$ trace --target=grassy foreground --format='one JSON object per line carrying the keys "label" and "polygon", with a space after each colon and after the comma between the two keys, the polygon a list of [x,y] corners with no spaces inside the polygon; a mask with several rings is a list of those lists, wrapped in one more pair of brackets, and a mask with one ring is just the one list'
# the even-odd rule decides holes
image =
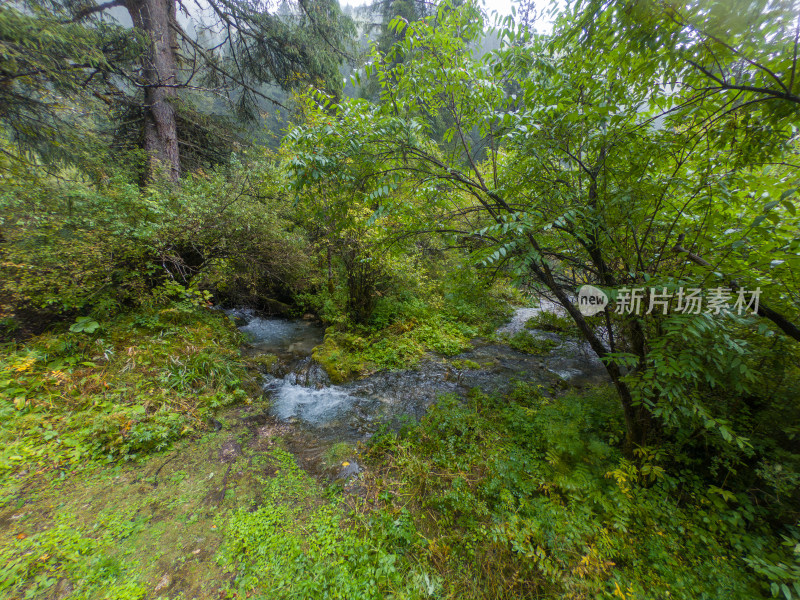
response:
{"label": "grassy foreground", "polygon": [[326,484],[303,471],[286,448],[291,429],[267,419],[246,359],[238,353],[239,333],[221,314],[197,308],[131,315],[33,339],[27,346],[6,349],[0,368],[2,468],[0,491],[0,597],[9,599],[324,598],[654,598],[758,598],[775,593],[773,578],[786,581],[797,549],[789,535],[780,536],[766,511],[745,497],[709,486],[664,451],[641,450],[633,462],[619,451],[620,413],[612,392],[601,388],[550,399],[528,384],[501,398],[473,392],[467,400],[445,396],[422,422],[397,433],[383,431],[357,452],[366,469],[356,485]]}
{"label": "grassy foreground", "polygon": [[401,569],[390,569],[397,555],[378,550],[375,536],[344,525],[347,512],[338,496],[300,469],[286,449],[278,426],[269,422],[248,362],[239,354],[240,335],[222,314],[196,308],[172,309],[129,315],[105,324],[81,321],[70,332],[36,337],[23,347],[9,347],[0,364],[2,483],[0,487],[0,598],[212,598],[292,596],[383,597],[389,586],[402,585]]}

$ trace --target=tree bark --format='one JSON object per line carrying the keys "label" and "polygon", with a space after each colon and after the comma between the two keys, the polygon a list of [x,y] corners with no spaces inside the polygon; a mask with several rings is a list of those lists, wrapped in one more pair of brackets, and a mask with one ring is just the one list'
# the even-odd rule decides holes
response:
{"label": "tree bark", "polygon": [[[622,380],[623,374],[618,365],[612,360],[602,360],[605,368],[618,394],[621,403],[626,429],[626,437],[624,451],[628,456],[632,456],[634,448],[646,444],[648,414],[644,407],[635,405],[629,386]],[[571,317],[592,349],[600,359],[607,358],[609,351],[595,332],[589,325],[583,315],[555,280],[548,266],[544,262],[539,265],[533,264],[532,268],[537,277],[550,289]]]}
{"label": "tree bark", "polygon": [[152,180],[162,176],[176,183],[180,176],[180,162],[176,116],[173,102],[177,97],[177,68],[176,53],[178,46],[175,31],[171,25],[176,22],[176,4],[174,0],[124,0],[136,28],[147,34],[150,39],[150,53],[143,58],[143,74],[145,82],[144,149],[148,155],[148,171],[145,179]]}

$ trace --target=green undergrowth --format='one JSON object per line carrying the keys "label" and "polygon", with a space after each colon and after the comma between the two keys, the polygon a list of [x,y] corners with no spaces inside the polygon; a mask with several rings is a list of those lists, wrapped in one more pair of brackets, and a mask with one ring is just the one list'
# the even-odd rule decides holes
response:
{"label": "green undergrowth", "polygon": [[[264,565],[285,564],[293,597],[321,598],[301,590],[316,589],[318,571],[300,569],[306,553],[323,561],[347,550],[347,544],[357,544],[358,555],[343,568],[329,561],[329,573],[348,570],[354,581],[342,589],[370,588],[372,580],[393,558],[365,559],[373,549],[363,531],[345,527],[345,511],[334,490],[327,490],[299,469],[280,438],[267,429],[248,427],[243,417],[266,409],[266,405],[226,407],[219,415],[224,428],[178,442],[167,452],[148,455],[139,461],[107,465],[95,464],[63,479],[41,476],[26,481],[9,478],[2,488],[4,501],[0,503],[0,598],[67,598],[79,600],[163,600],[169,599],[275,598]],[[291,555],[288,550],[299,546],[303,553]],[[400,582],[399,567],[391,575]]]}
{"label": "green undergrowth", "polygon": [[548,338],[543,338],[532,334],[526,331],[519,331],[512,336],[504,338],[510,347],[520,352],[536,355],[546,355],[560,343]]}
{"label": "green undergrowth", "polygon": [[41,334],[22,345],[6,345],[0,353],[0,473],[57,469],[64,470],[91,459],[115,460],[136,458],[146,453],[165,449],[172,441],[204,429],[209,416],[220,407],[246,399],[245,372],[239,354],[240,334],[224,315],[200,307],[173,304],[159,310],[141,311],[103,322],[79,319],[69,332]]}
{"label": "green undergrowth", "polygon": [[370,326],[339,325],[329,328],[323,343],[315,349],[313,356],[326,370],[334,383],[364,376],[377,370],[411,368],[429,351],[450,357],[471,348],[470,341],[476,337],[489,335],[511,315],[512,306],[524,302],[518,292],[503,282],[497,282],[490,288],[483,287],[474,282],[446,285],[440,282],[440,287],[424,298],[415,297],[397,298],[378,304]]}
{"label": "green undergrowth", "polygon": [[[104,597],[122,600],[139,600],[146,597],[147,588],[135,579],[136,567],[115,554],[114,547],[119,538],[123,538],[142,525],[134,520],[108,523],[106,527],[86,528],[76,527],[75,514],[60,512],[55,517],[51,525],[44,531],[16,539],[14,544],[0,549],[0,555],[4,560],[4,566],[0,568],[0,593],[24,590],[24,598],[44,597],[47,590],[53,590],[54,594],[69,593],[69,598],[80,599]],[[72,580],[80,583],[80,589],[74,590]]]}
{"label": "green undergrowth", "polygon": [[278,450],[273,455],[277,469],[261,490],[262,504],[255,509],[241,509],[232,516],[227,527],[227,538],[220,551],[220,563],[236,570],[236,588],[240,595],[258,599],[300,599],[315,600],[322,598],[349,600],[395,598],[418,599],[434,597],[441,584],[431,574],[417,570],[403,551],[407,548],[399,541],[405,534],[409,523],[382,511],[376,512],[369,522],[349,520],[347,511],[333,488],[325,492],[318,482],[297,466],[292,456]]}
{"label": "green undergrowth", "polygon": [[360,377],[381,369],[399,369],[413,367],[428,350],[447,355],[455,355],[471,347],[469,341],[478,334],[478,328],[469,325],[433,317],[422,321],[413,318],[374,333],[361,334],[344,331],[330,331],[326,334],[324,342],[314,350],[313,358],[323,366],[334,383],[339,383],[355,377]]}
{"label": "green undergrowth", "polygon": [[[354,512],[345,500],[358,501],[336,485],[325,486],[299,467],[281,438],[262,428],[247,428],[240,417],[249,414],[242,406],[227,408],[219,418],[230,425],[196,439],[178,441],[170,452],[148,456],[139,462],[87,468],[62,481],[39,477],[33,485],[18,485],[8,493],[0,507],[0,598],[67,598],[79,600],[139,600],[249,598],[254,600],[301,599],[396,599],[419,600],[437,597],[444,584],[432,568],[412,556],[415,533],[408,513],[382,509]],[[331,452],[339,458],[345,447]]]}
{"label": "green undergrowth", "polygon": [[[217,459],[218,449],[229,434],[223,432],[180,442],[170,454],[154,453],[139,461],[108,466],[97,463],[61,479],[43,474],[23,481],[10,478],[3,490],[7,499],[0,506],[0,546],[0,598],[49,598],[129,600],[179,598],[221,598],[220,590],[227,589],[223,573],[212,559],[221,541],[221,530],[227,514],[255,498],[260,480],[249,473],[235,479],[225,478],[225,466]],[[220,494],[220,487],[234,489],[238,494]],[[264,464],[256,462],[254,471]]]}
{"label": "green undergrowth", "polygon": [[455,397],[444,397],[418,425],[398,434],[375,435],[368,454],[370,495],[382,499],[381,510],[409,515],[407,540],[421,564],[431,565],[444,585],[439,598],[485,598],[750,599],[794,592],[797,586],[800,532],[772,521],[769,507],[759,505],[732,475],[726,482],[703,481],[684,466],[678,450],[642,448],[629,460],[620,451],[621,414],[612,390],[601,388],[550,399],[531,386],[521,384],[509,397],[497,398],[474,392],[467,403]]}

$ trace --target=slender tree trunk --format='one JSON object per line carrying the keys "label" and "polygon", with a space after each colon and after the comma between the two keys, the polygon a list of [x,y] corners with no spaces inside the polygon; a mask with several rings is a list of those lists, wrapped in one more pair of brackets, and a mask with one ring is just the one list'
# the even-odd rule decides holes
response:
{"label": "slender tree trunk", "polygon": [[[634,447],[645,445],[647,432],[646,421],[646,415],[641,411],[642,407],[635,406],[632,394],[628,386],[622,379],[623,375],[618,365],[613,361],[603,361],[606,370],[618,394],[622,406],[626,429],[626,453],[631,454]],[[595,353],[602,359],[608,355],[608,351],[598,336],[592,329],[578,309],[557,284],[550,277],[550,282],[545,278],[545,282],[570,315]]]}
{"label": "slender tree trunk", "polygon": [[144,130],[144,149],[149,157],[147,179],[151,180],[161,175],[176,183],[180,176],[180,163],[175,108],[172,101],[176,99],[177,70],[176,62],[177,41],[175,31],[171,25],[176,22],[176,0],[124,0],[136,28],[146,33],[151,41],[150,52],[143,60],[143,73],[146,84],[145,93]]}
{"label": "slender tree trunk", "polygon": [[332,271],[332,253],[330,240],[327,245],[327,281],[328,291],[331,296],[334,292],[334,285]]}
{"label": "slender tree trunk", "polygon": [[[629,387],[623,380],[623,373],[614,360],[604,360],[603,364],[618,394],[623,411],[626,429],[625,453],[632,457],[634,447],[645,445],[647,432],[646,422],[650,419],[645,407],[635,405],[633,396]],[[601,360],[607,357],[609,352],[598,335],[589,325],[583,315],[563,290],[557,283],[546,261],[538,263],[532,263],[531,268],[536,277],[548,287],[567,311],[592,349]],[[541,249],[533,236],[529,234],[528,238],[533,248],[541,255]]]}

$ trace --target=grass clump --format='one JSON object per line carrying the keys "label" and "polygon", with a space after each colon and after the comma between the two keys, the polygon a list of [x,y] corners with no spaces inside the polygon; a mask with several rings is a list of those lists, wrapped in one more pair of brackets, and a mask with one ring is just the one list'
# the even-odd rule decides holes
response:
{"label": "grass clump", "polygon": [[468,359],[455,359],[450,362],[455,368],[460,370],[473,369],[480,369],[483,367],[478,363]]}
{"label": "grass clump", "polygon": [[569,317],[546,311],[542,311],[527,320],[524,326],[528,329],[536,329],[546,331],[566,333],[577,333],[577,329],[575,323]]}
{"label": "grass clump", "polygon": [[547,354],[554,348],[560,344],[557,341],[532,335],[526,331],[521,331],[506,339],[508,344],[517,351],[535,355],[543,355]]}
{"label": "grass clump", "polygon": [[355,448],[350,444],[342,442],[334,444],[325,452],[323,462],[329,468],[338,466],[350,459],[356,454]]}

